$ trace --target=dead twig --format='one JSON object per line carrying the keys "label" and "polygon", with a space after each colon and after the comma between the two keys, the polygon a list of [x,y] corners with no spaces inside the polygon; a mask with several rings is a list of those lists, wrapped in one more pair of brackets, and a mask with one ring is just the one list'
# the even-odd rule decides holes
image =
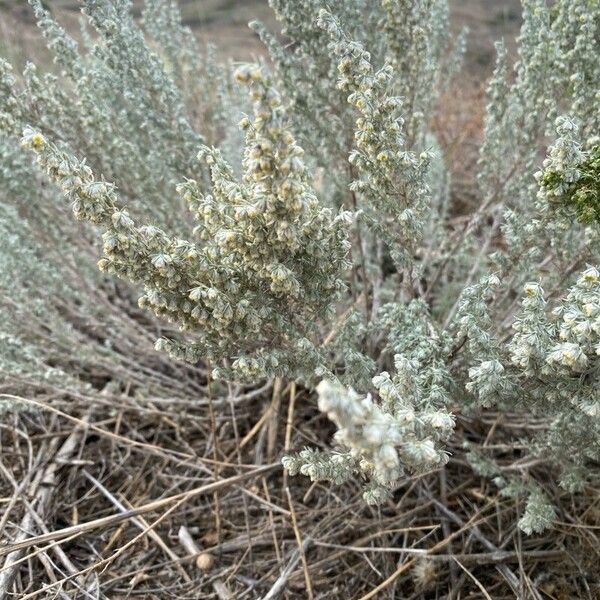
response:
{"label": "dead twig", "polygon": [[31,546],[47,543],[77,535],[100,528],[107,527],[135,517],[139,515],[158,510],[166,506],[201,495],[224,489],[251,478],[273,472],[281,468],[281,464],[277,463],[257,468],[251,472],[245,473],[197,487],[191,490],[153,501],[124,513],[120,513],[97,519],[74,526],[64,528],[54,532],[25,539],[19,540],[0,549],[0,556],[4,556]]}
{"label": "dead twig", "polygon": [[86,430],[86,426],[91,417],[91,410],[80,421],[80,426],[74,429],[58,451],[51,463],[47,466],[41,479],[41,483],[37,489],[36,495],[30,503],[32,510],[26,512],[19,526],[20,532],[13,543],[4,548],[0,549],[0,556],[7,556],[0,572],[0,600],[4,600],[9,597],[12,583],[16,574],[24,549],[36,544],[35,540],[50,534],[30,538],[30,532],[36,530],[34,511],[42,518],[46,517],[57,483],[60,469],[65,465],[75,452]]}
{"label": "dead twig", "polygon": [[308,538],[303,541],[301,549],[294,550],[287,565],[279,577],[275,582],[267,594],[263,598],[263,600],[274,600],[280,596],[284,592],[291,574],[300,560],[302,555],[308,546],[311,540]]}

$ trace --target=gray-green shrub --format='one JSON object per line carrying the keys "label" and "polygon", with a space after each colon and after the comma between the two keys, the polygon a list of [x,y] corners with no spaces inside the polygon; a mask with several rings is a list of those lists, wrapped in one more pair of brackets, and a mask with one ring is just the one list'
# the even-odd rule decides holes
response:
{"label": "gray-green shrub", "polygon": [[[140,289],[139,305],[180,329],[159,337],[157,348],[199,366],[209,361],[216,377],[250,381],[279,376],[316,386],[320,408],[338,427],[332,453],[306,449],[283,460],[289,471],[341,483],[357,475],[365,480],[365,500],[379,503],[388,497],[406,470],[422,472],[443,466],[447,459],[444,444],[454,429],[454,412],[496,409],[545,417],[546,426],[528,436],[528,455],[549,457],[561,469],[560,483],[576,491],[600,457],[600,322],[598,156],[600,125],[600,5],[593,0],[524,0],[517,61],[512,66],[501,42],[491,80],[477,175],[477,200],[463,226],[453,221],[448,169],[430,123],[440,95],[460,66],[466,36],[450,36],[446,0],[383,0],[375,7],[361,0],[344,0],[329,11],[318,1],[271,0],[286,41],[259,23],[252,24],[268,48],[273,65],[246,65],[232,70],[199,51],[191,33],[179,24],[175,7],[165,0],[147,0],[141,24],[135,23],[126,0],[83,0],[84,11],[93,30],[85,35],[82,49],[49,15],[38,0],[31,1],[56,65],[46,73],[31,65],[18,77],[0,61],[0,174],[3,184],[0,253],[3,269],[2,368],[5,375],[78,380],[79,363],[70,365],[65,352],[50,353],[24,315],[32,313],[57,337],[65,318],[60,308],[67,280],[84,316],[97,314],[92,291],[108,284],[90,269],[90,256],[101,251],[100,268]],[[467,444],[474,469],[495,481],[506,494],[530,496],[521,526],[529,534],[550,525],[554,514],[541,487],[527,475],[520,481],[505,479],[491,457]],[[69,201],[76,217],[91,224],[76,233],[67,226],[62,196]],[[66,332],[63,343],[86,348],[76,332]],[[34,172],[20,139],[51,183]],[[121,362],[129,351],[124,347],[104,360]],[[77,252],[73,264],[61,265],[60,256]],[[35,289],[57,290],[40,301]],[[120,308],[101,314],[118,322]],[[31,232],[44,230],[48,237],[36,240]],[[233,82],[245,84],[250,99]]]}

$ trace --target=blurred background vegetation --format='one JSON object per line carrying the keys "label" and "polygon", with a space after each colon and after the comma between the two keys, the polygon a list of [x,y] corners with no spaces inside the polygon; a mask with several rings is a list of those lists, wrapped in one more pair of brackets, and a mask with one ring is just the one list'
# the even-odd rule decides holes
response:
{"label": "blurred background vegetation", "polygon": [[[246,60],[253,54],[262,54],[263,50],[258,39],[247,27],[248,21],[257,18],[271,25],[276,25],[267,0],[179,0],[184,22],[191,27],[202,41],[215,43],[221,55],[238,60]],[[469,73],[477,73],[481,67],[488,68],[493,60],[493,41],[505,36],[508,41],[512,40],[520,25],[520,0],[451,0],[452,18],[457,29],[466,25],[470,31],[466,68]],[[0,0],[0,44],[5,45],[12,41],[20,44],[34,44],[35,33],[32,12],[25,0]],[[78,19],[80,3],[76,0],[45,0],[45,5],[55,14],[69,21]],[[135,5],[140,5],[142,0],[133,0]]]}
{"label": "blurred background vegetation", "polygon": [[[455,200],[455,209],[459,212],[473,200],[474,173],[482,131],[486,82],[492,73],[495,56],[494,43],[503,38],[514,59],[516,38],[521,24],[521,0],[449,0],[453,30],[457,32],[466,26],[469,30],[467,51],[462,71],[442,98],[431,124],[445,153],[448,166],[454,174],[452,182],[452,194]],[[251,62],[258,56],[266,56],[263,45],[248,25],[249,20],[260,19],[273,31],[280,31],[267,0],[178,0],[184,23],[191,27],[202,45],[209,44],[215,46],[217,58],[238,62]],[[17,69],[22,69],[29,59],[40,65],[51,62],[43,41],[36,27],[32,9],[25,0],[0,0],[0,55],[8,58]],[[75,38],[81,19],[79,0],[44,0],[44,4]],[[135,11],[140,11],[143,0],[132,0]]]}

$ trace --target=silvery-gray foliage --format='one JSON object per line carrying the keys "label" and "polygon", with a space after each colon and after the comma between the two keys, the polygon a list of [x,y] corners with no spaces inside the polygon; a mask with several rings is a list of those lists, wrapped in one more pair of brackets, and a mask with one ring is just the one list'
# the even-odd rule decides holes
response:
{"label": "silvery-gray foliage", "polygon": [[[53,385],[84,392],[98,383],[89,371],[92,364],[161,393],[178,388],[168,360],[148,350],[149,341],[202,372],[208,362],[215,377],[255,382],[275,375],[318,386],[319,407],[338,428],[332,453],[306,448],[283,459],[290,472],[339,483],[359,477],[367,502],[385,502],[406,472],[422,472],[443,467],[448,457],[443,447],[455,428],[454,413],[495,410],[543,419],[544,427],[532,429],[524,446],[531,458],[545,458],[560,468],[560,482],[568,491],[578,490],[600,457],[600,263],[599,175],[600,5],[593,0],[523,0],[523,22],[514,65],[501,41],[491,77],[477,175],[477,202],[460,226],[452,218],[448,167],[430,124],[440,96],[460,64],[466,37],[450,35],[446,0],[345,0],[328,7],[320,1],[271,0],[284,37],[252,23],[270,53],[272,65],[244,65],[234,70],[216,62],[212,51],[201,52],[191,32],[182,26],[175,5],[167,0],[146,0],[141,21],[136,23],[127,0],[83,0],[89,30],[78,44],[36,0],[30,0],[56,64],[48,70],[29,64],[21,75],[0,60],[0,253],[2,285],[0,335],[3,386]],[[520,527],[529,534],[551,525],[555,513],[541,485],[525,470],[522,478],[510,478],[490,451],[469,446],[468,456],[476,472],[493,479],[505,495],[528,497]],[[116,284],[93,268],[99,254],[101,270],[128,282]],[[139,306],[155,315],[150,319],[131,300],[140,290]],[[85,225],[70,224],[69,208]],[[37,155],[37,172],[28,153]]]}

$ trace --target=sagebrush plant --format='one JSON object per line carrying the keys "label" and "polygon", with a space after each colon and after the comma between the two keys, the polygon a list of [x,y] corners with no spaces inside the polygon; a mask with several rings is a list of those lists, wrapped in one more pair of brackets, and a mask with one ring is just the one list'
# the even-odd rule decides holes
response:
{"label": "sagebrush plant", "polygon": [[[490,81],[477,178],[478,201],[462,226],[452,219],[451,176],[430,123],[441,95],[460,66],[466,35],[451,36],[446,0],[345,0],[328,6],[320,1],[271,0],[283,38],[252,22],[271,55],[270,64],[219,65],[211,49],[202,52],[169,0],[146,0],[141,20],[133,19],[129,0],[82,0],[88,26],[77,43],[36,0],[30,1],[55,62],[47,72],[29,63],[22,75],[0,60],[0,224],[2,373],[5,386],[55,385],[77,389],[99,383],[85,374],[92,362],[103,363],[117,386],[123,369],[143,389],[177,387],[168,375],[156,376],[148,343],[154,334],[157,348],[215,378],[258,383],[264,378],[283,377],[316,388],[319,409],[338,427],[332,452],[307,448],[282,459],[288,471],[339,484],[358,476],[369,504],[388,499],[405,473],[441,469],[448,459],[444,444],[454,432],[456,415],[494,408],[504,413],[544,417],[544,423],[518,442],[531,459],[544,456],[560,469],[560,482],[569,492],[579,489],[600,459],[600,152],[600,5],[593,0],[523,0],[523,22],[516,61],[511,67],[505,45],[497,43],[497,62]],[[542,487],[525,468],[520,477],[507,477],[493,452],[464,440],[475,471],[494,480],[505,495],[528,497],[520,527],[529,534],[551,525],[555,513]],[[117,285],[92,268],[95,256],[101,270],[132,285]],[[132,299],[137,289],[139,308],[152,310],[158,321],[146,320]],[[68,203],[76,218],[87,223],[77,229],[68,222]],[[94,322],[105,324],[93,339]],[[29,151],[38,158],[35,172]]]}

